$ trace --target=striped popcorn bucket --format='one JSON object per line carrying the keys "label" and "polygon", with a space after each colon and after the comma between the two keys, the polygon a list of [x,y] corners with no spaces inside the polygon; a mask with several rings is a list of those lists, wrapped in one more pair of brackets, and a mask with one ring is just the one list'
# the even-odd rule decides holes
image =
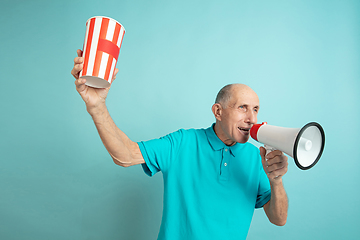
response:
{"label": "striped popcorn bucket", "polygon": [[80,73],[80,77],[86,79],[86,85],[97,88],[106,88],[110,86],[119,54],[125,30],[121,24],[115,20],[107,17],[96,16],[89,19],[86,23],[86,32],[83,50],[83,54],[84,62],[83,69]]}

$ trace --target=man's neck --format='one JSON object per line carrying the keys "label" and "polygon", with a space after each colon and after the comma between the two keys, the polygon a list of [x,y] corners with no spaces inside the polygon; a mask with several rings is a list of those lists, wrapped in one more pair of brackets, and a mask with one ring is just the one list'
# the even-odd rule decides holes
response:
{"label": "man's neck", "polygon": [[232,146],[236,144],[236,142],[226,137],[226,136],[221,128],[220,124],[217,122],[216,122],[213,128],[214,131],[216,135],[224,144],[228,146]]}

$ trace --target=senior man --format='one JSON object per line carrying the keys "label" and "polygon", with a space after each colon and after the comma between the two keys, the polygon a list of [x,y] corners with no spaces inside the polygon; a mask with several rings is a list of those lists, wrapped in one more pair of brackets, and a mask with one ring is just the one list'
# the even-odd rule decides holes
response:
{"label": "senior man", "polygon": [[[260,150],[248,142],[250,129],[257,121],[257,116],[259,109],[259,99],[256,93],[248,86],[241,84],[233,84],[225,86],[219,91],[212,109],[216,122],[206,129],[182,129],[158,139],[137,143],[130,140],[115,124],[109,114],[105,102],[109,89],[97,89],[86,86],[86,80],[78,77],[83,65],[82,50],[77,50],[78,56],[74,60],[74,67],[71,72],[75,79],[76,88],[86,105],[87,110],[94,122],[104,145],[116,164],[125,167],[141,164],[145,173],[152,176],[161,170],[164,181],[164,192],[163,215],[158,239],[178,240],[213,239],[246,239],[253,214],[255,208],[263,208],[268,218],[273,224],[281,226],[286,224],[288,204],[287,196],[282,183],[282,177],[287,171],[287,158],[282,152],[277,150],[265,155],[266,150],[260,146]],[[118,70],[116,68],[114,79]]]}

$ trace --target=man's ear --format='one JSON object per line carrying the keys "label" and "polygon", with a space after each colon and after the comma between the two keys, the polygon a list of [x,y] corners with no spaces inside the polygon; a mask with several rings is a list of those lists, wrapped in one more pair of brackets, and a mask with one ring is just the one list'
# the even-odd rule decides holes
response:
{"label": "man's ear", "polygon": [[212,111],[214,115],[217,120],[221,121],[222,110],[222,106],[219,103],[215,103],[212,107]]}

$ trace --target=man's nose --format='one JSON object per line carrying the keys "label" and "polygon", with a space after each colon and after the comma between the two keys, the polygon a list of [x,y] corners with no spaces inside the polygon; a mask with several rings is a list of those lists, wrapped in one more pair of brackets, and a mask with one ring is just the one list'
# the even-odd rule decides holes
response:
{"label": "man's nose", "polygon": [[255,111],[249,111],[247,115],[247,122],[253,124],[257,123],[257,116]]}

